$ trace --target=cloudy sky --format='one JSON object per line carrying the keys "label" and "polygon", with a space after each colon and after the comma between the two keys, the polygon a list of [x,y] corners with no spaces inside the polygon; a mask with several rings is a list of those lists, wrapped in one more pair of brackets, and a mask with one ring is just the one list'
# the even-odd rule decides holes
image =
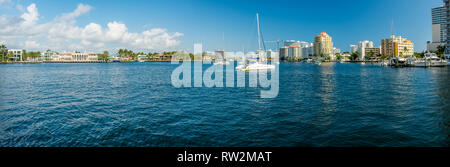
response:
{"label": "cloudy sky", "polygon": [[136,49],[156,50],[175,49],[180,43],[179,37],[184,35],[179,32],[170,32],[166,29],[162,28],[151,28],[138,32],[130,32],[126,24],[121,21],[112,20],[103,25],[93,22],[83,25],[78,24],[78,20],[83,16],[88,14],[95,8],[90,5],[82,3],[72,6],[72,10],[53,16],[45,16],[41,14],[41,10],[51,10],[60,7],[55,5],[48,8],[39,8],[38,3],[33,2],[29,3],[11,0],[0,0],[1,9],[6,11],[17,10],[9,14],[2,11],[0,18],[0,39],[1,43],[6,43],[9,47],[20,48],[31,50],[40,50],[44,49],[61,50],[106,50],[118,47]]}
{"label": "cloudy sky", "polygon": [[[426,47],[426,41],[431,40],[431,8],[442,4],[442,0],[324,0],[317,1],[305,0],[191,0],[0,0],[0,43],[6,43],[9,48],[17,48],[29,50],[43,50],[50,49],[59,51],[84,50],[100,51],[107,50],[113,51],[122,48],[146,51],[183,50],[191,51],[194,43],[203,43],[203,48],[208,50],[223,49],[232,51],[253,50],[257,48],[255,14],[260,13],[263,33],[265,41],[282,40],[298,40],[312,42],[315,35],[325,31],[332,36],[335,46],[344,51],[349,51],[349,45],[365,40],[371,40],[378,46],[381,39],[388,37],[391,33],[391,22],[395,21],[393,33],[407,38],[415,42],[415,51],[423,51]],[[268,48],[274,48],[276,44],[267,42]]]}

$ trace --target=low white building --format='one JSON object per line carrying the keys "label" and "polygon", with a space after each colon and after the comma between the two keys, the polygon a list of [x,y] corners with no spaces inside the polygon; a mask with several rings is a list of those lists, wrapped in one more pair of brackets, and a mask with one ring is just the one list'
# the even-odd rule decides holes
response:
{"label": "low white building", "polygon": [[98,56],[96,53],[90,52],[78,53],[80,52],[63,52],[58,55],[52,55],[52,61],[75,61],[79,62],[90,61],[98,61]]}
{"label": "low white building", "polygon": [[23,50],[19,49],[10,49],[9,51],[8,49],[8,54],[10,54],[11,52],[12,56],[13,57],[9,57],[9,60],[12,61],[23,61]]}
{"label": "low white building", "polygon": [[59,53],[49,50],[48,50],[44,52],[41,52],[41,60],[48,61],[54,60],[53,59],[53,57]]}
{"label": "low white building", "polygon": [[147,55],[138,55],[137,57],[139,61],[147,61],[148,59]]}

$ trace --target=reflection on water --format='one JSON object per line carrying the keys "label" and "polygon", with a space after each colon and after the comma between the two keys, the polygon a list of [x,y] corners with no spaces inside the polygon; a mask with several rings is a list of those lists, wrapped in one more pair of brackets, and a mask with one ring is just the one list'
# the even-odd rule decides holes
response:
{"label": "reflection on water", "polygon": [[316,94],[321,100],[322,102],[321,108],[317,115],[318,122],[322,128],[326,128],[327,126],[331,125],[332,121],[331,117],[333,116],[337,104],[336,103],[335,95],[336,91],[336,83],[334,71],[334,63],[323,63],[323,65],[319,67],[319,77],[318,75],[319,83],[319,89]]}
{"label": "reflection on water", "polygon": [[324,63],[320,66],[306,63],[280,63],[280,92],[278,97],[273,99],[260,99],[260,88],[175,88],[171,85],[170,74],[178,66],[167,63],[112,63],[110,64],[48,64],[0,65],[0,146],[448,146],[449,140],[450,67],[425,69],[419,68],[391,68],[368,64],[358,64]]}

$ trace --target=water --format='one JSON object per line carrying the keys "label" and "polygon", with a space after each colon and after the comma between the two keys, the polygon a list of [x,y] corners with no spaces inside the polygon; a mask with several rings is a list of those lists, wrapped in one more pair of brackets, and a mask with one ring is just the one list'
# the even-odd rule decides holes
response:
{"label": "water", "polygon": [[279,97],[272,99],[260,99],[260,88],[175,88],[171,85],[170,74],[178,66],[167,63],[119,63],[117,64],[52,64],[0,65],[0,146],[176,146],[382,146],[449,146],[450,76],[450,67],[429,69],[415,68],[398,69],[373,65],[349,64],[324,64],[320,66],[304,63],[281,63],[280,68],[280,88]]}

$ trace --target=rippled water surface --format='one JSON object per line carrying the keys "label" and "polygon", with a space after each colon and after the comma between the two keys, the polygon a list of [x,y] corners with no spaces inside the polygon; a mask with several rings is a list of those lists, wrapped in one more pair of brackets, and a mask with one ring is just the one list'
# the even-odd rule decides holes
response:
{"label": "rippled water surface", "polygon": [[280,68],[280,88],[279,97],[272,99],[260,99],[260,88],[174,88],[171,84],[170,75],[177,66],[169,63],[112,63],[110,64],[52,64],[0,65],[0,146],[449,146],[450,137],[450,67],[429,69],[415,68],[396,69],[374,65],[348,64],[325,64],[321,66],[304,63],[281,63]]}

